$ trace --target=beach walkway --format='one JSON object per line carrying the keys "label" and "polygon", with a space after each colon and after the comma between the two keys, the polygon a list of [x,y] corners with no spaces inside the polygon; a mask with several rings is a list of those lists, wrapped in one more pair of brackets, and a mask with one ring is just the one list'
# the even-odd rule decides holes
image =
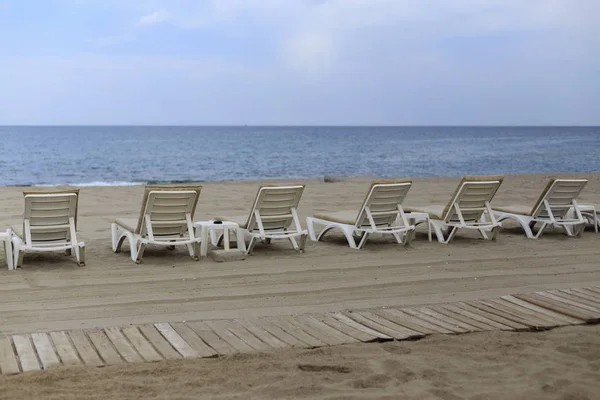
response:
{"label": "beach walkway", "polygon": [[508,295],[496,298],[474,301],[464,301],[405,307],[392,307],[317,314],[306,314],[249,319],[188,321],[121,326],[115,327],[44,332],[0,336],[0,373],[10,374],[51,368],[62,365],[85,365],[98,367],[123,363],[149,362],[187,358],[212,357],[271,350],[288,347],[312,348],[362,342],[418,339],[431,334],[462,334],[472,332],[497,330],[510,331],[528,331],[545,330],[563,326],[600,322],[600,286],[583,288],[560,289]]}

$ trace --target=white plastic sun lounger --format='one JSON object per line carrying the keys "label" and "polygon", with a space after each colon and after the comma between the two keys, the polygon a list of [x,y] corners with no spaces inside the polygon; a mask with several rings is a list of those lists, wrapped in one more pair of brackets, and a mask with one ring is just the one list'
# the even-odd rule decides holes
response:
{"label": "white plastic sun lounger", "polygon": [[6,232],[0,232],[0,246],[2,246],[2,250],[4,251],[6,263],[9,271],[14,269],[14,264],[12,248],[12,232],[9,228]]}
{"label": "white plastic sun lounger", "polygon": [[12,226],[11,231],[13,248],[14,268],[22,266],[25,252],[65,251],[69,256],[73,249],[79,266],[85,265],[85,243],[77,240],[77,216],[79,189],[74,190],[43,192],[24,192],[24,198],[25,202],[22,227]]}
{"label": "white plastic sun lounger", "polygon": [[[501,225],[493,215],[490,203],[503,181],[503,176],[464,176],[459,184],[454,194],[446,206],[408,207],[404,210],[408,212],[424,212],[429,214],[431,225],[434,229],[438,241],[446,244],[451,242],[459,229],[475,229],[486,239],[495,240]],[[450,230],[446,238],[444,232]],[[487,237],[489,232],[491,236]]]}
{"label": "white plastic sun lounger", "polygon": [[[215,217],[216,221],[230,221],[238,224],[247,244],[247,254],[251,253],[258,240],[268,243],[273,239],[288,239],[295,250],[303,252],[308,232],[302,229],[297,213],[297,208],[306,185],[262,185],[258,191],[253,205],[248,216],[228,217]],[[299,244],[295,239],[299,237]]]}
{"label": "white plastic sun lounger", "polygon": [[[358,214],[354,211],[340,211],[332,213],[317,214],[306,219],[309,235],[312,241],[319,241],[329,230],[340,229],[344,234],[351,249],[361,249],[365,244],[369,235],[374,234],[391,234],[398,243],[409,244],[414,235],[415,226],[410,224],[403,210],[402,204],[412,184],[412,179],[400,179],[398,180],[380,180],[372,183],[360,209]],[[315,230],[315,224],[323,227],[317,237]]]}
{"label": "white plastic sun lounger", "polygon": [[[548,226],[563,228],[568,237],[582,234],[586,222],[577,203],[576,199],[587,183],[587,179],[550,179],[550,180],[532,208],[520,206],[493,207],[494,214],[498,220],[512,219],[519,223],[524,230],[528,238],[534,239],[540,237]],[[532,229],[536,223],[542,224],[535,235]]]}
{"label": "white plastic sun lounger", "polygon": [[186,245],[192,258],[198,261],[200,238],[195,237],[192,220],[201,190],[201,186],[164,186],[148,185],[145,189],[142,204],[142,208],[138,219],[118,218],[111,224],[112,236],[112,248],[115,253],[119,252],[125,239],[129,241],[131,257],[137,264],[141,262],[145,248],[148,244],[172,247],[176,245]]}

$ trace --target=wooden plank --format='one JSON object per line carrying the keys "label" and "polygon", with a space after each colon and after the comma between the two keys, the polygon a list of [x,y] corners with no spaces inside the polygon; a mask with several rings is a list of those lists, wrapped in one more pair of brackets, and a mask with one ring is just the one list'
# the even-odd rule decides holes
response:
{"label": "wooden plank", "polygon": [[458,314],[480,322],[488,325],[495,329],[507,331],[514,331],[515,329],[509,325],[503,324],[492,319],[484,317],[480,314],[474,312],[460,307],[459,308],[456,303],[450,304],[443,304],[439,306],[456,314]]}
{"label": "wooden plank", "polygon": [[75,348],[83,361],[87,365],[96,366],[100,366],[104,365],[104,364],[100,357],[86,336],[84,331],[80,330],[73,330],[68,332],[68,334]]}
{"label": "wooden plank", "polygon": [[597,320],[596,316],[588,311],[573,307],[567,305],[549,298],[537,295],[534,292],[529,294],[518,294],[513,296],[520,299],[537,305],[544,308],[576,318],[584,320],[588,322]]}
{"label": "wooden plank", "polygon": [[53,332],[50,332],[50,336],[54,344],[54,346],[63,365],[78,365],[82,364],[82,360],[80,359],[76,350],[73,346],[67,333],[62,331],[57,331]]}
{"label": "wooden plank", "polygon": [[100,329],[92,329],[87,331],[88,336],[93,345],[94,346],[106,365],[111,365],[123,363],[123,360],[119,354],[115,349],[106,334]]}
{"label": "wooden plank", "polygon": [[580,297],[585,298],[596,303],[596,304],[600,305],[600,294],[596,295],[592,292],[586,291],[583,289],[569,289],[569,293],[574,294],[575,294]]}
{"label": "wooden plank", "polygon": [[311,346],[292,335],[291,335],[276,325],[266,318],[262,318],[254,321],[254,323],[260,328],[265,330],[285,343],[293,347],[306,348]]}
{"label": "wooden plank", "polygon": [[203,322],[189,322],[187,323],[203,341],[209,345],[213,349],[221,355],[229,355],[239,353],[236,349],[217,335]]}
{"label": "wooden plank", "polygon": [[205,343],[192,329],[184,323],[171,323],[172,328],[197,352],[199,357],[214,357],[218,356],[218,352]]}
{"label": "wooden plank", "polygon": [[31,343],[29,335],[13,335],[12,337],[18,357],[20,361],[22,369],[24,372],[36,370],[40,370],[41,368],[40,363],[39,363],[33,347]]}
{"label": "wooden plank", "polygon": [[474,325],[469,324],[445,314],[440,313],[428,306],[414,308],[418,311],[428,315],[433,318],[445,323],[451,324],[451,325],[464,330],[467,332],[479,332],[486,329],[480,328]]}
{"label": "wooden plank", "polygon": [[229,321],[214,320],[204,321],[214,332],[216,334],[232,346],[237,352],[246,353],[255,351],[252,347],[247,344],[235,335],[228,329],[226,325]]}
{"label": "wooden plank", "polygon": [[428,308],[440,314],[453,319],[467,324],[471,326],[475,327],[480,330],[485,331],[495,330],[495,327],[477,320],[472,319],[463,314],[454,312],[443,307],[441,303],[436,305],[429,305]]}
{"label": "wooden plank", "polygon": [[[345,315],[355,321],[355,322],[374,330],[381,332],[397,340],[407,339],[418,335],[423,336],[423,334],[408,330],[408,329],[388,321],[384,325],[366,316],[368,315],[376,319],[378,318],[374,313],[364,315],[364,311],[360,313],[356,312],[349,311],[342,313]],[[388,327],[392,324],[398,328],[398,330]],[[384,318],[379,317],[380,321]]]}
{"label": "wooden plank", "polygon": [[144,324],[139,327],[141,332],[157,351],[166,359],[170,359],[172,360],[181,358],[181,356],[171,345],[160,333],[153,325],[149,324]]}
{"label": "wooden plank", "polygon": [[51,342],[49,337],[47,333],[33,333],[31,336],[34,345],[40,360],[44,369],[47,369],[54,365],[60,364],[59,358],[57,356],[54,350]]}
{"label": "wooden plank", "polygon": [[195,350],[174,330],[172,326],[167,323],[155,323],[154,326],[178,353],[185,358],[194,358],[199,356],[199,353]]}
{"label": "wooden plank", "polygon": [[523,316],[524,318],[528,318],[529,321],[537,323],[542,328],[552,328],[564,325],[566,324],[563,321],[554,319],[553,317],[543,315],[539,313],[536,313],[527,308],[518,305],[501,299],[491,299],[486,301],[486,304],[496,306],[506,311]]}
{"label": "wooden plank", "polygon": [[509,306],[505,304],[499,304],[492,300],[480,300],[478,303],[484,304],[488,306],[504,312],[513,316],[520,319],[523,323],[528,325],[537,330],[550,328],[558,326],[555,322],[552,322],[547,320],[543,320]]}
{"label": "wooden plank", "polygon": [[462,302],[457,302],[452,304],[452,306],[468,312],[470,312],[476,315],[480,315],[482,317],[510,327],[512,330],[521,331],[529,330],[532,329],[528,326],[503,317],[495,313],[491,313],[472,306],[466,303]]}
{"label": "wooden plank", "polygon": [[586,322],[581,320],[543,308],[531,303],[521,300],[513,296],[509,295],[507,296],[503,296],[502,299],[517,305],[528,309],[535,313],[545,315],[551,317],[564,324],[581,324]]}
{"label": "wooden plank", "polygon": [[600,316],[600,309],[586,305],[568,298],[561,296],[548,292],[537,292],[538,295],[550,298],[554,300],[562,302],[571,306],[577,307],[581,309],[586,310],[596,315]]}
{"label": "wooden plank", "polygon": [[229,321],[226,325],[227,329],[230,331],[241,340],[252,348],[258,351],[268,351],[273,350],[273,348],[258,338],[250,332],[243,326],[236,321]]}
{"label": "wooden plank", "polygon": [[278,326],[283,330],[293,336],[312,347],[322,347],[326,346],[326,343],[312,336],[306,332],[302,329],[289,322],[287,316],[273,317],[271,321]]}
{"label": "wooden plank", "polygon": [[13,348],[12,342],[10,337],[0,337],[0,372],[3,374],[15,374],[20,372],[16,354]]}
{"label": "wooden plank", "polygon": [[472,302],[466,302],[464,303],[480,310],[488,314],[495,315],[507,320],[513,321],[525,327],[529,328],[529,330],[534,329],[538,329],[538,324],[532,323],[527,319],[504,311],[498,307],[492,307],[487,305],[480,301],[474,301]]}
{"label": "wooden plank", "polygon": [[397,324],[390,320],[370,311],[360,311],[359,314],[368,319],[375,322],[380,325],[388,328],[398,332],[401,336],[397,337],[397,339],[420,338],[425,336],[422,332],[410,329],[402,325]]}
{"label": "wooden plank", "polygon": [[309,327],[317,332],[322,332],[322,338],[326,338],[327,343],[331,345],[339,345],[352,343],[356,343],[359,341],[354,338],[343,333],[325,324],[317,319],[317,318],[310,315],[301,315],[295,318],[297,321],[304,326]]}
{"label": "wooden plank", "polygon": [[286,317],[286,321],[291,324],[305,332],[309,335],[313,337],[322,342],[326,346],[336,345],[340,344],[337,340],[321,330],[316,328],[315,327],[300,320],[298,315],[292,317]]}
{"label": "wooden plank", "polygon": [[262,341],[266,343],[271,347],[275,349],[280,348],[286,348],[290,346],[278,338],[264,329],[256,325],[249,321],[245,320],[239,320],[238,323],[251,333]]}
{"label": "wooden plank", "polygon": [[163,357],[158,353],[150,343],[138,329],[136,326],[127,326],[122,329],[122,331],[125,336],[144,360],[149,361],[162,361]]}
{"label": "wooden plank", "polygon": [[397,324],[422,333],[427,334],[441,333],[445,334],[454,333],[449,330],[414,317],[413,316],[403,312],[399,309],[389,308],[388,309],[376,310],[375,313]]}
{"label": "wooden plank", "polygon": [[377,337],[380,340],[392,340],[392,337],[371,328],[358,323],[352,319],[341,313],[333,313],[329,315],[335,319],[354,328]]}
{"label": "wooden plank", "polygon": [[144,360],[142,358],[135,349],[133,345],[129,342],[118,327],[111,327],[105,329],[105,333],[117,351],[124,360],[128,362],[139,362]]}
{"label": "wooden plank", "polygon": [[376,336],[372,335],[345,324],[337,320],[329,315],[324,316],[319,318],[322,322],[335,329],[362,342],[370,342],[376,340],[377,338]]}
{"label": "wooden plank", "polygon": [[584,297],[579,297],[576,293],[570,292],[563,290],[559,290],[557,291],[550,291],[548,292],[560,297],[583,304],[596,309],[600,309],[600,304],[592,300],[590,300]]}
{"label": "wooden plank", "polygon": [[447,322],[439,320],[428,315],[414,308],[407,307],[401,309],[401,311],[414,317],[431,323],[432,324],[440,326],[455,333],[464,333],[468,331],[463,328],[459,327]]}

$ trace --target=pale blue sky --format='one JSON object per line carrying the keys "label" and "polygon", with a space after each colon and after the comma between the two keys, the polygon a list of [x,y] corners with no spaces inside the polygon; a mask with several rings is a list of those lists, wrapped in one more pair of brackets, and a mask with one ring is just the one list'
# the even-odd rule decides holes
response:
{"label": "pale blue sky", "polygon": [[600,0],[0,0],[0,124],[187,124],[210,125],[265,124],[458,125],[555,124],[600,125]]}

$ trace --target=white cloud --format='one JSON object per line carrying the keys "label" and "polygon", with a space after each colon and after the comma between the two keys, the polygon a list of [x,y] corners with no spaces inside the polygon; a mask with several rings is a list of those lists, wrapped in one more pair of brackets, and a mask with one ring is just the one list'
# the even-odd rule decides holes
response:
{"label": "white cloud", "polygon": [[137,27],[150,27],[161,23],[169,19],[169,13],[164,10],[159,10],[145,15],[140,18],[137,24]]}

